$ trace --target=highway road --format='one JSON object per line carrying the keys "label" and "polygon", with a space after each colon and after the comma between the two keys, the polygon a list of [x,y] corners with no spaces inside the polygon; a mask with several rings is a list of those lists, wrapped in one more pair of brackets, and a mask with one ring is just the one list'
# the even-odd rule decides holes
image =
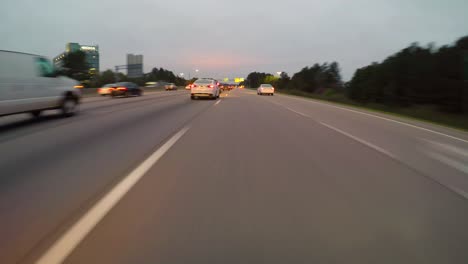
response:
{"label": "highway road", "polygon": [[257,96],[254,91],[237,89],[222,95],[221,99],[191,101],[187,91],[149,93],[142,97],[114,99],[106,98],[85,98],[79,115],[63,120],[51,112],[37,121],[25,115],[0,118],[0,263],[425,263],[468,263],[468,134],[448,128],[285,95]]}

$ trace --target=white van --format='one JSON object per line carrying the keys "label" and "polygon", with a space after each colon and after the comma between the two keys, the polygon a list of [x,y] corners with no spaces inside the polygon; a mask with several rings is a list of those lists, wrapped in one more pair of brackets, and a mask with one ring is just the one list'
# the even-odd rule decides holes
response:
{"label": "white van", "polygon": [[0,50],[0,116],[22,113],[30,113],[37,118],[43,110],[56,109],[61,110],[62,114],[67,117],[74,115],[80,102],[81,92],[78,88],[79,83],[74,80],[64,76],[60,76],[50,61],[44,57],[36,55]]}

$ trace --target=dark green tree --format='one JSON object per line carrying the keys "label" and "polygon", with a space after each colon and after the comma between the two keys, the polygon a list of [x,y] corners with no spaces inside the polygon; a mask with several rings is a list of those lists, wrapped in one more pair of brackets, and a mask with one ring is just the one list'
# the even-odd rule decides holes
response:
{"label": "dark green tree", "polygon": [[63,60],[63,66],[66,70],[68,76],[80,81],[89,79],[89,75],[88,68],[89,68],[86,62],[86,56],[84,52],[82,51],[74,51],[76,52],[71,52],[66,54]]}
{"label": "dark green tree", "polygon": [[[255,72],[251,72],[247,77],[245,82],[249,88],[256,88],[260,86],[261,84],[266,82],[267,81],[271,81],[273,75],[268,73]],[[269,80],[266,79],[269,78]]]}
{"label": "dark green tree", "polygon": [[107,70],[103,72],[102,72],[99,77],[99,82],[100,80],[101,85],[113,83],[115,82],[115,73],[111,70]]}
{"label": "dark green tree", "polygon": [[422,47],[417,43],[413,43],[399,52],[389,57],[380,63],[375,63],[357,70],[349,84],[347,91],[348,96],[355,100],[363,102],[374,102],[392,105],[406,106],[414,104],[429,104],[438,106],[440,110],[454,112],[468,111],[468,99],[466,93],[466,85],[463,81],[463,58],[464,50],[468,48],[468,37],[462,37],[454,45],[437,48],[432,44]]}

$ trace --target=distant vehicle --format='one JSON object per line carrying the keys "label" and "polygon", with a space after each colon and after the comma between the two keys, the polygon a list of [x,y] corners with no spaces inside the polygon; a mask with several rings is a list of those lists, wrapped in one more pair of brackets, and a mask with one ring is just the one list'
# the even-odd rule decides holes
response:
{"label": "distant vehicle", "polygon": [[239,87],[240,89],[244,89],[244,85],[240,85]]}
{"label": "distant vehicle", "polygon": [[116,88],[116,85],[114,84],[105,84],[107,85],[102,86],[104,87],[98,88],[98,94],[100,94],[102,96],[111,95],[112,90]]}
{"label": "distant vehicle", "polygon": [[216,80],[212,79],[204,78],[203,79],[199,79],[193,83],[191,90],[191,99],[197,99],[201,97],[207,97],[213,99],[219,98],[220,93],[219,84]]}
{"label": "distant vehicle", "polygon": [[145,85],[145,87],[152,88],[157,87],[158,83],[156,82],[146,82]]}
{"label": "distant vehicle", "polygon": [[58,71],[48,59],[42,56],[17,52],[0,50],[0,116],[22,113],[31,113],[34,117],[38,117],[42,111],[52,109],[59,109],[64,116],[67,117],[74,115],[77,111],[81,96],[81,92],[78,88],[84,88],[79,83],[74,80],[64,76]]}
{"label": "distant vehicle", "polygon": [[257,90],[257,94],[260,95],[269,95],[273,96],[274,94],[274,87],[270,84],[261,84],[259,88]]}
{"label": "distant vehicle", "polygon": [[143,95],[143,91],[137,84],[130,82],[121,82],[115,84],[115,88],[113,89],[111,93],[112,97],[121,96],[129,97],[130,96],[139,96]]}
{"label": "distant vehicle", "polygon": [[165,85],[165,89],[166,91],[171,90],[177,90],[177,86],[173,83],[169,83]]}

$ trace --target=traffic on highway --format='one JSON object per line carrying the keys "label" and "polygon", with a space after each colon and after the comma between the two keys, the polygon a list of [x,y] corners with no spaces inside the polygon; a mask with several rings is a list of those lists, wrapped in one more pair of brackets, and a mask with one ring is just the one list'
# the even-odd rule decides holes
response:
{"label": "traffic on highway", "polygon": [[[354,4],[336,0],[320,3],[294,0],[286,4],[259,1],[214,3],[204,0],[193,3],[155,3],[138,0],[110,5],[86,0],[75,3],[29,2],[19,1],[0,4],[0,25],[6,25],[0,44],[0,264],[27,263],[43,264],[80,263],[468,263],[468,135],[465,64],[468,36],[444,46],[413,44],[391,55],[409,41],[435,39],[444,44],[465,33],[466,17],[461,18],[467,4],[423,4],[416,1],[358,1]],[[444,22],[427,33],[427,22],[436,12]],[[226,12],[239,4],[244,8],[238,12]],[[413,4],[420,13],[413,17]],[[37,22],[24,23],[33,17]]]}

